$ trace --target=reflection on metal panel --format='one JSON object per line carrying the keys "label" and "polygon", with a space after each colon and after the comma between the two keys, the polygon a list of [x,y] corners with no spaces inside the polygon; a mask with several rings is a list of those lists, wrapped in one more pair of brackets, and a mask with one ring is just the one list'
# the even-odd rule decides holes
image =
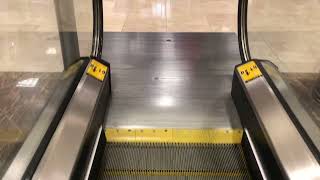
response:
{"label": "reflection on metal panel", "polygon": [[283,169],[286,176],[291,179],[311,179],[320,178],[320,167],[312,153],[295,127],[293,123],[266,81],[264,77],[260,77],[245,84],[248,96],[257,115],[261,126],[272,148],[273,153],[277,157],[279,164]]}
{"label": "reflection on metal panel", "polygon": [[30,78],[20,81],[19,80],[16,86],[17,87],[35,87],[39,79],[40,78]]}

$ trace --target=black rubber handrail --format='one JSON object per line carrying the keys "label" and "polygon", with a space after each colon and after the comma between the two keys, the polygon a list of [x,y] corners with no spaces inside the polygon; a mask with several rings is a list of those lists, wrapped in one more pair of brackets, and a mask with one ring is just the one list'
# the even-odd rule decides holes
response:
{"label": "black rubber handrail", "polygon": [[248,4],[248,0],[239,0],[238,9],[238,39],[241,61],[244,63],[249,60],[251,59],[250,51],[249,46],[248,40],[247,25],[247,14]]}
{"label": "black rubber handrail", "polygon": [[103,7],[102,0],[92,0],[93,10],[93,28],[92,45],[91,58],[101,59],[103,42]]}

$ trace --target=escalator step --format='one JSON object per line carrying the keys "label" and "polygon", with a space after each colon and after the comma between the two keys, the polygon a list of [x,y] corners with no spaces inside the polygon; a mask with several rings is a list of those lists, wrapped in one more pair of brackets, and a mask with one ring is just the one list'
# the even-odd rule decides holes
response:
{"label": "escalator step", "polygon": [[104,179],[111,180],[246,180],[251,179],[247,176],[248,177],[230,177],[226,176],[220,177],[214,177],[210,176],[206,177],[200,176],[105,176]]}
{"label": "escalator step", "polygon": [[[224,144],[220,135],[220,142],[212,141],[208,141],[208,137],[202,138],[199,135],[197,140],[191,139],[192,143],[186,141],[182,138],[183,142],[178,142],[176,138],[170,142],[163,142],[153,139],[148,136],[149,142],[145,140],[139,141],[140,137],[137,138],[137,132],[134,140],[129,140],[129,142],[125,142],[122,134],[120,139],[113,137],[113,141],[108,140],[107,134],[107,144],[105,149],[99,176],[99,180],[106,179],[251,179],[247,169],[240,142],[238,136],[236,143],[228,137]],[[238,131],[233,132],[238,133]],[[153,136],[157,137],[158,135]]]}

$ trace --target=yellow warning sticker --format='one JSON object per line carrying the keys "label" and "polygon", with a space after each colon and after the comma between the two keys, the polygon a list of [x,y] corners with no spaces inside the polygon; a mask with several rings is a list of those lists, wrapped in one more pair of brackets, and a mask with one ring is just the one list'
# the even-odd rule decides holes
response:
{"label": "yellow warning sticker", "polygon": [[97,79],[101,81],[103,81],[106,74],[107,74],[108,68],[108,67],[101,63],[93,59],[92,59],[88,68],[87,73],[88,74]]}
{"label": "yellow warning sticker", "polygon": [[243,80],[243,81],[247,82],[251,80],[255,79],[261,76],[262,76],[262,74],[260,70],[254,61],[251,61],[249,62],[237,67],[238,72],[239,72],[241,77]]}

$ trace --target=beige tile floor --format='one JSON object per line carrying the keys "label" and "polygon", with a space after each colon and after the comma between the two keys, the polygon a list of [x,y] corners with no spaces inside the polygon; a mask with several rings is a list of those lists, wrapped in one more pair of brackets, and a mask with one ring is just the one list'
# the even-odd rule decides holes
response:
{"label": "beige tile floor", "polygon": [[249,0],[248,22],[249,36],[249,41],[251,49],[252,58],[259,58],[271,60],[279,67],[281,71],[285,72],[320,73],[320,1],[314,0],[283,0],[279,1],[275,0],[264,1],[254,0]]}
{"label": "beige tile floor", "polygon": [[[108,0],[104,1],[105,5],[106,18],[108,21],[108,13],[113,14],[113,12],[122,12],[126,19],[118,22],[122,25],[122,29],[117,31],[131,32],[132,31],[141,31],[180,32],[235,32],[237,7],[237,0],[132,0]],[[108,25],[106,24],[106,29],[108,32]],[[123,11],[120,9],[126,9]]]}
{"label": "beige tile floor", "polygon": [[[278,65],[282,71],[291,72],[320,72],[320,66],[320,31],[320,0],[270,0],[266,1],[258,0],[249,0],[249,24],[250,45],[253,58],[259,58],[270,59]],[[115,32],[236,32],[237,0],[103,0],[104,8],[104,30]],[[54,1],[50,0],[1,0],[0,13],[0,71],[49,71],[54,72],[63,70],[62,59],[54,5]],[[91,0],[73,0],[75,12],[76,23],[78,32],[92,32],[92,9]],[[82,55],[87,54],[90,48],[88,41],[81,41]],[[90,40],[90,34],[84,33],[78,36],[81,40]]]}
{"label": "beige tile floor", "polygon": [[[128,32],[235,32],[236,26],[237,0],[104,0],[104,16],[105,22],[104,27],[105,31]],[[91,12],[91,7],[87,0],[74,0],[77,7],[77,13],[78,27],[80,31],[86,31],[91,30],[84,26],[85,22],[90,22]]]}

